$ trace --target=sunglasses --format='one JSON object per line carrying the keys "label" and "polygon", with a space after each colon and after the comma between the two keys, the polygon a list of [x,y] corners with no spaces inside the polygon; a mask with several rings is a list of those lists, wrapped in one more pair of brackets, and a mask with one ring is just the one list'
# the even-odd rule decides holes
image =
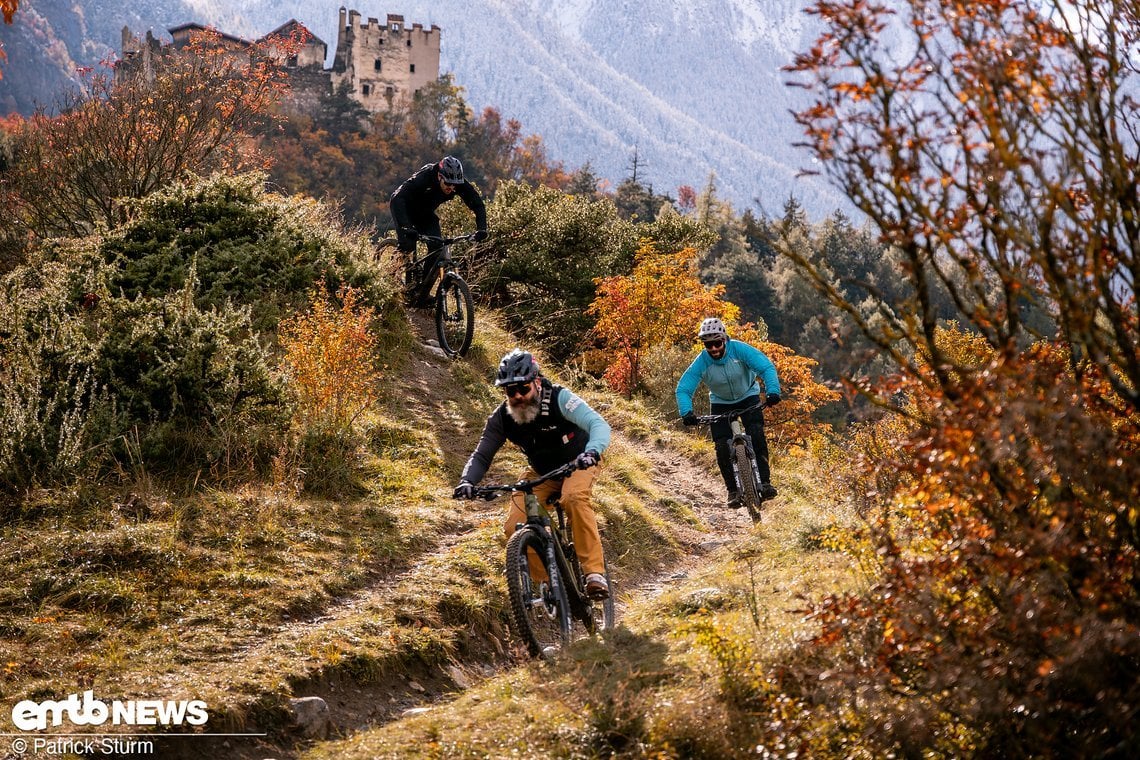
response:
{"label": "sunglasses", "polygon": [[704,347],[711,349],[716,349],[722,347],[724,344],[724,340],[720,339],[704,342]]}
{"label": "sunglasses", "polygon": [[528,395],[532,387],[530,383],[519,383],[517,384],[505,385],[503,387],[508,397],[520,396],[524,396]]}

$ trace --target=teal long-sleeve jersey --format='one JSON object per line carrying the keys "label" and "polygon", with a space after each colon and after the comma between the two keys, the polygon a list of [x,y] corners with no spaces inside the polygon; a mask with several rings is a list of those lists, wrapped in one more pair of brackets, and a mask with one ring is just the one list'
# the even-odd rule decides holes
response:
{"label": "teal long-sleeve jersey", "polygon": [[778,395],[781,391],[776,369],[771,360],[760,350],[746,343],[728,339],[723,358],[715,360],[703,349],[682,375],[676,387],[676,400],[679,414],[684,415],[692,410],[692,398],[702,380],[709,387],[711,403],[731,404],[760,393],[759,382],[763,382],[765,393]]}

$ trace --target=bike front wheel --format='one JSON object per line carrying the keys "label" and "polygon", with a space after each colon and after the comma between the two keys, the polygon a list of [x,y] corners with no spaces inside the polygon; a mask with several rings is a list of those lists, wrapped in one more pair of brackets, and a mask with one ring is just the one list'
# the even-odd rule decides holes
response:
{"label": "bike front wheel", "polygon": [[472,342],[474,330],[474,303],[467,283],[458,275],[450,271],[445,275],[436,292],[435,315],[438,339],[441,349],[451,357],[462,356],[466,354]]}
{"label": "bike front wheel", "polygon": [[761,500],[758,487],[755,464],[749,455],[747,445],[741,441],[733,444],[733,453],[741,487],[741,497],[753,523],[761,522]]}
{"label": "bike front wheel", "polygon": [[[510,619],[516,635],[523,640],[532,656],[550,656],[564,648],[570,641],[570,616],[569,605],[557,566],[547,560],[545,540],[532,529],[524,527],[514,533],[508,541],[506,553],[506,570],[508,591],[510,599]],[[532,578],[529,558],[532,554],[539,559],[548,576],[544,581]]]}

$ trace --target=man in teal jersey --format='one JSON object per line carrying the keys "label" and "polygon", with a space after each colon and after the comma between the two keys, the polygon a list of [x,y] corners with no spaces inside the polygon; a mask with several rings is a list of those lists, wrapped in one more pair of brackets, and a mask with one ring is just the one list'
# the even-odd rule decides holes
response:
{"label": "man in teal jersey", "polygon": [[[758,380],[763,383],[767,406],[778,404],[781,398],[779,382],[775,366],[765,354],[747,343],[729,339],[723,322],[717,318],[706,318],[701,324],[697,335],[705,347],[682,375],[676,387],[676,400],[679,413],[685,425],[699,424],[691,401],[702,380],[710,390],[711,413],[715,415],[750,407],[759,404],[761,389]],[[756,409],[740,416],[746,432],[752,440],[761,479],[760,493],[765,500],[774,498],[778,491],[770,484],[771,477],[768,448],[764,432],[762,410]],[[733,472],[731,447],[731,422],[726,419],[712,423],[711,430],[719,467],[728,492],[728,508],[740,508],[742,503]]]}

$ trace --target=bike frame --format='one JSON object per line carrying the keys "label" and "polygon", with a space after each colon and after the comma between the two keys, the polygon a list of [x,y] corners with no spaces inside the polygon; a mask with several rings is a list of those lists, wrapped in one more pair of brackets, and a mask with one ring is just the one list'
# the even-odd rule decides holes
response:
{"label": "bike frame", "polygon": [[[418,240],[423,240],[425,244],[429,242],[438,242],[442,244],[439,253],[439,257],[432,275],[432,290],[436,287],[442,278],[449,274],[455,273],[450,248],[453,243],[474,240],[474,233],[451,237],[440,237],[424,235],[420,236]],[[410,267],[418,267],[432,255],[430,248],[422,257],[413,257]]]}
{"label": "bike frame", "polygon": [[570,560],[574,550],[572,532],[560,503],[556,499],[552,503],[554,510],[554,517],[533,492],[533,488],[547,481],[565,477],[577,469],[574,464],[570,463],[536,479],[507,485],[477,487],[476,493],[487,499],[493,498],[500,493],[523,491],[526,522],[516,524],[516,530],[530,530],[540,541],[549,565],[557,569],[558,579],[551,577],[552,587],[557,592],[564,588],[571,615],[589,628],[588,620],[592,620],[595,602],[586,595],[576,558]]}
{"label": "bike frame", "polygon": [[573,567],[568,555],[574,551],[571,529],[566,523],[564,512],[557,500],[551,502],[555,510],[556,519],[552,519],[550,511],[546,509],[532,492],[526,492],[524,498],[527,516],[527,521],[516,528],[532,527],[536,529],[546,549],[548,560],[558,568],[559,575],[565,582],[568,600],[573,614],[584,621],[589,614],[593,602],[585,594],[580,575]]}

